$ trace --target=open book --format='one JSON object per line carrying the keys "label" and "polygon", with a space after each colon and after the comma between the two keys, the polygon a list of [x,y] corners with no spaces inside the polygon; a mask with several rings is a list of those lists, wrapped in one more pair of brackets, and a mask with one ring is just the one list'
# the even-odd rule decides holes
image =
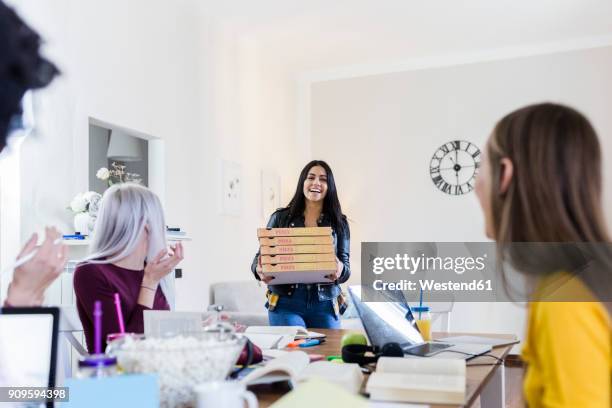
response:
{"label": "open book", "polygon": [[365,391],[370,394],[371,400],[443,404],[461,404],[465,403],[466,381],[466,369],[464,360],[420,359],[381,357],[378,361],[376,371],[370,375]]}
{"label": "open book", "polygon": [[265,384],[282,381],[289,381],[296,383],[308,380],[314,378],[319,378],[343,387],[348,391],[354,393],[358,393],[363,381],[363,375],[360,368],[357,364],[340,364],[323,361],[309,363],[309,355],[301,351],[289,352],[267,362],[265,366],[255,369],[239,380],[246,385]]}
{"label": "open book", "polygon": [[249,326],[245,331],[245,333],[270,334],[293,335],[295,339],[309,339],[322,338],[326,337],[325,334],[320,333],[312,331],[309,331],[303,327],[299,326]]}
{"label": "open book", "polygon": [[246,337],[263,350],[278,349],[284,348],[296,339],[317,338],[324,338],[325,334],[308,331],[304,328],[299,326],[251,326],[246,329],[244,333]]}

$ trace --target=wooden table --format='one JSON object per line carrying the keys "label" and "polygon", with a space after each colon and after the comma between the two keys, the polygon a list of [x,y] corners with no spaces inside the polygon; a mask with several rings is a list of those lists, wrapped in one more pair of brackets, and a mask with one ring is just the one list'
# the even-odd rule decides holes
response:
{"label": "wooden table", "polygon": [[[504,407],[504,373],[503,366],[493,365],[495,361],[492,357],[480,356],[467,361],[466,380],[466,402],[465,407],[470,407],[480,397],[482,407]],[[312,354],[322,354],[326,356],[341,354],[341,338],[349,330],[317,329],[312,330],[326,334],[326,342],[321,345],[299,350]],[[267,385],[260,385],[248,388],[257,395],[260,407],[264,408],[269,406],[290,390],[285,383]],[[508,354],[513,346],[502,346],[491,349],[493,350],[489,353],[503,360]],[[505,334],[470,334],[511,340],[516,337]],[[439,338],[467,334],[465,333],[433,333],[433,338]],[[488,365],[469,366],[473,364],[492,364]],[[361,389],[363,390],[367,380],[367,376]],[[442,406],[448,408],[448,405]]]}

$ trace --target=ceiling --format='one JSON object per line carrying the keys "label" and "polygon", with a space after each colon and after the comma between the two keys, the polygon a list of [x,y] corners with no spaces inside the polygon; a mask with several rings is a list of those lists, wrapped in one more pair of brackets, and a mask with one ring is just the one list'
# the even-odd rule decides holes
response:
{"label": "ceiling", "polygon": [[264,55],[286,64],[296,71],[321,70],[350,65],[392,62],[427,56],[435,56],[501,48],[580,39],[584,38],[612,36],[612,0],[428,0],[226,0],[222,1],[210,0],[203,5],[206,13],[215,17],[243,39],[253,42]]}

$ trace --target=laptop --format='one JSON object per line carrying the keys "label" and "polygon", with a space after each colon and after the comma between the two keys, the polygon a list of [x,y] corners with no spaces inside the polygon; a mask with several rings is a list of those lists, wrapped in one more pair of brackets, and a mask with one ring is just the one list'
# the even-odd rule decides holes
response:
{"label": "laptop", "polygon": [[[27,308],[0,308],[0,386],[21,387],[55,387],[60,310],[56,307],[29,307]],[[46,406],[52,406],[51,402]]]}
{"label": "laptop", "polygon": [[349,286],[349,293],[371,344],[379,348],[385,344],[391,342],[399,343],[405,354],[423,357],[455,358],[468,360],[477,356],[491,351],[492,345],[448,343],[432,341],[427,343],[423,338],[416,324],[416,320],[402,293],[398,291],[383,294],[389,300],[385,302],[362,302],[362,290],[369,290],[359,285]]}

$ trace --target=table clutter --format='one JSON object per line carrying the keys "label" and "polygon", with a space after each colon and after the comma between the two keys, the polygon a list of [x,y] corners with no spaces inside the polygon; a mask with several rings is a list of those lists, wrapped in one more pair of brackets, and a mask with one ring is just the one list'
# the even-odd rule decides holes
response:
{"label": "table clutter", "polygon": [[[83,363],[88,375],[68,381],[75,390],[88,389],[88,394],[93,395],[92,389],[108,390],[111,383],[118,391],[127,389],[122,380],[142,378],[133,384],[150,384],[154,380],[158,392],[149,400],[158,401],[160,407],[174,408],[224,406],[272,407],[276,408],[326,406],[332,401],[357,407],[367,405],[366,393],[372,401],[394,402],[464,404],[475,398],[467,385],[466,365],[464,360],[385,357],[386,354],[368,350],[367,340],[363,333],[338,330],[309,331],[300,327],[284,326],[251,326],[241,334],[225,323],[216,323],[197,332],[187,332],[145,337],[126,333],[110,342],[106,354],[89,356],[85,361],[114,361],[113,370],[106,370],[106,363],[92,370],[91,364]],[[263,362],[247,367],[234,377],[237,372],[237,361],[248,339],[263,350]],[[365,361],[359,364],[343,361],[344,348],[360,347],[365,349]],[[194,315],[176,317],[183,320],[189,318],[186,328],[191,328],[203,319]],[[279,383],[290,384],[286,391],[261,391]],[[133,389],[132,393],[137,394],[143,390]]]}

